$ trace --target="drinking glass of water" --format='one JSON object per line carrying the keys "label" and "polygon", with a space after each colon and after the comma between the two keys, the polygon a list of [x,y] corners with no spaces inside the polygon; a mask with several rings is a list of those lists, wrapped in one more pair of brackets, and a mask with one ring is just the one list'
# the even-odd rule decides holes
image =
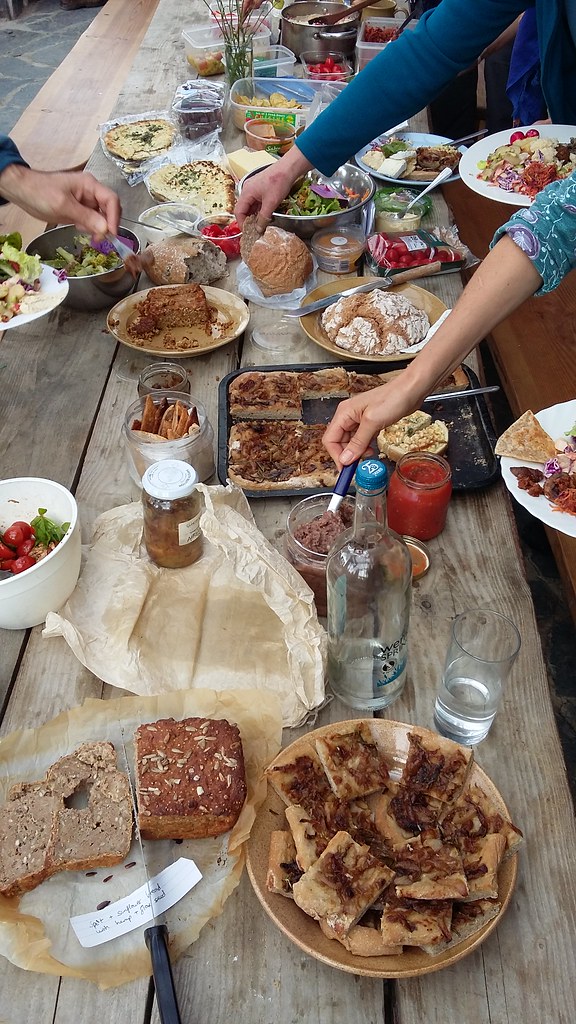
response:
{"label": "drinking glass of water", "polygon": [[501,698],[503,685],[520,650],[521,642],[519,631],[512,621],[500,613],[485,609],[477,609],[462,613],[454,621],[442,679],[434,708],[434,720],[437,730],[444,736],[461,744],[473,746],[485,738],[492,724]]}

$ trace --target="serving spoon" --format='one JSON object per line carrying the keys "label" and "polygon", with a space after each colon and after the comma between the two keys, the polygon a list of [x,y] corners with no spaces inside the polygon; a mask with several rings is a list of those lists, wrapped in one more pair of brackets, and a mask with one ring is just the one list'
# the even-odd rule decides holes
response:
{"label": "serving spoon", "polygon": [[360,0],[360,2],[350,6],[343,5],[343,11],[321,16],[310,20],[308,24],[314,26],[325,26],[332,25],[374,3],[374,0]]}
{"label": "serving spoon", "polygon": [[398,211],[398,219],[403,219],[410,209],[419,202],[421,198],[435,188],[439,184],[447,178],[452,175],[453,171],[451,167],[445,167],[440,171],[432,181],[409,202],[403,211]]}

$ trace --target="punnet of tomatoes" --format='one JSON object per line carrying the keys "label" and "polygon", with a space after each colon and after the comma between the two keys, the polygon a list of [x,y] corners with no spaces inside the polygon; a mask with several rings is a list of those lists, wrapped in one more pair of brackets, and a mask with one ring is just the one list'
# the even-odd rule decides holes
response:
{"label": "punnet of tomatoes", "polygon": [[0,533],[0,571],[18,574],[32,567],[42,558],[46,556],[64,537],[70,525],[66,523],[59,526],[46,517],[46,509],[38,509],[38,515],[30,523],[19,520],[14,522]]}
{"label": "punnet of tomatoes", "polygon": [[326,81],[345,81],[351,76],[351,65],[338,55],[329,54],[319,61],[315,61],[310,59],[306,59],[306,55],[302,53],[301,58],[307,76],[314,78],[320,78]]}
{"label": "punnet of tomatoes", "polygon": [[366,261],[369,269],[375,272],[399,271],[417,267],[421,267],[438,262],[460,266],[463,262],[461,254],[455,249],[439,240],[437,245],[429,243],[416,232],[407,235],[393,236],[381,232],[368,237]]}
{"label": "punnet of tomatoes", "polygon": [[202,235],[208,238],[224,252],[228,259],[234,259],[240,255],[240,248],[241,230],[235,218],[226,223],[217,219],[213,221],[204,221],[199,223],[199,229]]}

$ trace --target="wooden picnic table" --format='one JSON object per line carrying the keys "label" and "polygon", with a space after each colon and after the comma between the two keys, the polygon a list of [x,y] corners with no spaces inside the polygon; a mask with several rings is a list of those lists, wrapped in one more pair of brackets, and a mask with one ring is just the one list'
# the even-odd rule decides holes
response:
{"label": "wooden picnic table", "polygon": [[[524,572],[507,492],[500,481],[488,488],[453,495],[446,530],[431,544],[432,568],[413,589],[409,679],[404,695],[384,714],[389,719],[431,727],[434,695],[454,615],[469,607],[487,605],[512,617],[522,636],[522,650],[494,726],[476,753],[478,762],[496,784],[527,841],[519,853],[518,882],[507,912],[487,941],[460,962],[440,972],[394,982],[343,973],[305,954],[278,930],[259,905],[245,873],[219,918],[211,921],[173,969],[184,1022],[243,1020],[252,1024],[291,1024],[296,1020],[326,1024],[463,1024],[517,1024],[518,1020],[566,1023],[573,1021],[573,967],[576,951],[575,861],[576,829],[530,595]],[[4,333],[0,347],[3,410],[0,425],[3,476],[48,475],[72,489],[78,499],[84,543],[89,543],[95,517],[136,497],[119,437],[125,411],[135,396],[135,373],[142,362],[105,332],[105,313],[80,313],[61,307],[26,327]],[[3,711],[1,733],[38,726],[89,697],[117,696],[119,691],[105,685],[78,662],[62,638],[43,640],[41,626],[28,631],[0,631],[0,701]],[[33,1020],[65,1024],[99,1020],[136,1024],[159,1020],[155,1003],[150,1011],[148,978],[103,993],[89,982],[20,971],[4,958],[0,963],[0,1018],[15,1024]],[[177,84],[188,76],[179,34],[191,17],[189,0],[161,0],[115,110],[120,115],[168,103]],[[225,374],[243,365],[329,362],[328,354],[304,337],[296,320],[290,353],[263,352],[249,340],[252,328],[272,332],[278,314],[254,305],[245,338],[186,362],[192,374],[192,391],[204,404],[212,424],[217,424],[217,384]],[[151,202],[143,184],[131,189],[97,147],[88,168],[119,191],[126,216],[134,217]],[[279,548],[288,510],[295,500],[275,497],[251,502],[259,528]],[[461,289],[458,274],[423,282],[450,307]],[[317,725],[354,716],[335,700],[318,716]],[[225,137],[228,150],[239,145],[238,134],[228,125]],[[435,216],[443,222],[448,212],[440,196],[435,198]],[[234,263],[221,287],[234,288]],[[284,738],[287,744],[304,730],[290,730]],[[467,362],[479,371],[475,356]]]}

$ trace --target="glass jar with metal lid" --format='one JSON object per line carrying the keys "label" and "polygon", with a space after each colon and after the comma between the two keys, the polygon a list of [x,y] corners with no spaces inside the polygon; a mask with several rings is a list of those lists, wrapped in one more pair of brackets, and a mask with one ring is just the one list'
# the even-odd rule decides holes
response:
{"label": "glass jar with metal lid", "polygon": [[142,478],[144,541],[149,557],[156,565],[169,568],[180,568],[191,564],[199,558],[202,552],[202,536],[200,526],[201,500],[197,488],[198,477],[194,469],[186,463],[178,460],[164,460],[153,464],[147,469]]}

